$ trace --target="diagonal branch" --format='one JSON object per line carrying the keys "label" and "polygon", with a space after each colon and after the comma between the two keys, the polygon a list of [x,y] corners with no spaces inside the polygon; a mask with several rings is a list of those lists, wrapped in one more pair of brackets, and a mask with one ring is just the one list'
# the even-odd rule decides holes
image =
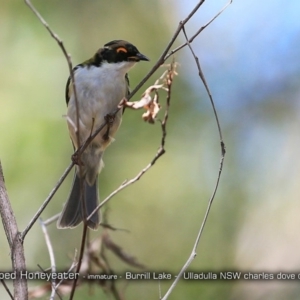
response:
{"label": "diagonal branch", "polygon": [[168,51],[169,51],[176,40],[183,26],[188,22],[201,6],[205,1],[206,0],[201,0],[194,8],[184,20],[180,22],[171,39],[164,50],[159,58],[153,67],[148,73],[135,88],[131,93],[128,98],[128,101],[144,84],[154,73],[166,60],[169,56],[167,56]]}
{"label": "diagonal branch", "polygon": [[[234,0],[230,0],[217,14],[204,25],[200,27],[194,35],[190,38],[186,42],[169,52],[165,59],[167,59],[174,54],[180,50],[188,45],[189,42],[191,44],[198,35],[212,23],[215,19],[219,17],[232,2]],[[182,28],[184,28],[184,25],[186,24],[183,24]]]}
{"label": "diagonal branch", "polygon": [[4,287],[4,288],[12,300],[14,300],[14,298],[5,282],[3,279],[0,279],[0,281]]}
{"label": "diagonal branch", "polygon": [[52,190],[49,195],[46,199],[42,205],[31,220],[27,226],[21,234],[21,238],[23,242],[25,238],[25,237],[31,228],[44,210],[47,206],[59,188],[73,167],[74,165],[73,161],[67,168],[62,175],[55,186]]}
{"label": "diagonal branch", "polygon": [[47,30],[53,39],[57,42],[63,53],[66,59],[68,65],[69,71],[70,76],[73,87],[75,100],[76,109],[77,127],[78,129],[77,134],[78,146],[80,143],[79,122],[79,115],[78,104],[76,87],[72,63],[71,56],[67,51],[63,43],[63,42],[56,33],[54,33],[48,24],[45,20],[32,4],[30,0],[24,0],[26,4],[30,9],[36,16]]}
{"label": "diagonal branch", "polygon": [[24,0],[27,5],[32,11],[40,21],[47,30],[53,39],[57,42],[63,53],[66,59],[68,65],[71,82],[73,86],[74,95],[76,108],[76,114],[77,124],[76,124],[78,129],[77,132],[77,136],[78,146],[80,143],[79,120],[79,113],[76,87],[74,74],[73,69],[73,67],[70,54],[67,51],[63,43],[63,42],[56,33],[54,33],[48,24],[45,20],[32,4],[30,0]]}

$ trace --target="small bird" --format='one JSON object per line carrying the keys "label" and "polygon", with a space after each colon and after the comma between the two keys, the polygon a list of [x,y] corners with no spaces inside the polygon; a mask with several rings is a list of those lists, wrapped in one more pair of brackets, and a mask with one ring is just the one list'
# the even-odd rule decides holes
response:
{"label": "small bird", "polygon": [[[129,42],[122,40],[115,40],[106,44],[96,52],[92,58],[77,66],[73,69],[76,89],[78,109],[79,123],[77,119],[76,102],[71,78],[68,79],[66,89],[67,117],[68,129],[73,145],[75,151],[102,125],[106,117],[111,115],[116,109],[121,100],[129,95],[129,81],[127,73],[138,61],[150,61],[147,57],[139,52],[137,48]],[[122,110],[119,110],[117,114],[112,118],[112,123],[102,129],[92,141],[80,156],[78,164],[75,170],[75,174],[72,188],[70,194],[57,223],[57,228],[71,228],[75,227],[94,211],[98,204],[98,176],[103,166],[102,156],[105,150],[113,140],[122,120]],[[100,220],[99,214],[95,213],[87,222],[88,227],[94,230],[98,228]],[[79,132],[80,140],[78,144],[78,135],[77,124],[79,124]]]}

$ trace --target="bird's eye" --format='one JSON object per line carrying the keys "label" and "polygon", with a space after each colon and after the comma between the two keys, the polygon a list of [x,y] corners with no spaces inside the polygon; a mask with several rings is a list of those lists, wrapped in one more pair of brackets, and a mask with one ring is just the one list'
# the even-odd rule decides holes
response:
{"label": "bird's eye", "polygon": [[118,53],[121,52],[127,53],[128,52],[126,48],[122,47],[118,47],[120,48],[117,48],[116,52]]}

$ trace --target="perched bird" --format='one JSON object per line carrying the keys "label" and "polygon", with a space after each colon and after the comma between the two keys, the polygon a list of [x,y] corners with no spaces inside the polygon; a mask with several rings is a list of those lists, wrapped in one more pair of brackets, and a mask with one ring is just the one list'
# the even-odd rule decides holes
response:
{"label": "perched bird", "polygon": [[[145,55],[141,54],[135,46],[128,42],[123,40],[114,40],[104,45],[104,47],[99,49],[93,57],[83,63],[78,65],[73,69],[76,88],[79,122],[79,131],[80,141],[78,144],[76,102],[72,82],[69,76],[66,88],[67,116],[69,133],[75,150],[77,150],[87,139],[92,134],[102,125],[106,117],[113,113],[116,109],[121,100],[129,94],[129,82],[127,73],[137,62],[150,60]],[[89,145],[81,155],[75,170],[75,174],[72,188],[68,199],[59,218],[57,225],[58,228],[72,228],[78,225],[85,217],[89,216],[96,207],[98,203],[98,176],[103,165],[102,157],[105,149],[111,142],[120,125],[122,118],[122,109],[112,119],[112,124],[105,126]],[[99,214],[95,213],[87,223],[90,228],[96,230],[100,222]]]}

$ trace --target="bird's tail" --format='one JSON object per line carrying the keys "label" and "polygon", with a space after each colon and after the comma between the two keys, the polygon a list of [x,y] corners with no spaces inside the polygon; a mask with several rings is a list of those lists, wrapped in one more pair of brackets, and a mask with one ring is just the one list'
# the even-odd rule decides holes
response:
{"label": "bird's tail", "polygon": [[[77,171],[75,174],[73,184],[68,200],[65,205],[57,223],[57,227],[60,229],[69,228],[74,228],[94,211],[98,204],[98,176],[96,176],[96,179],[93,185],[89,185],[85,178],[79,178]],[[87,226],[95,231],[98,227],[99,223],[99,214],[97,211],[87,222]],[[81,179],[82,181],[82,193],[81,190]],[[84,199],[81,198],[84,197]]]}

